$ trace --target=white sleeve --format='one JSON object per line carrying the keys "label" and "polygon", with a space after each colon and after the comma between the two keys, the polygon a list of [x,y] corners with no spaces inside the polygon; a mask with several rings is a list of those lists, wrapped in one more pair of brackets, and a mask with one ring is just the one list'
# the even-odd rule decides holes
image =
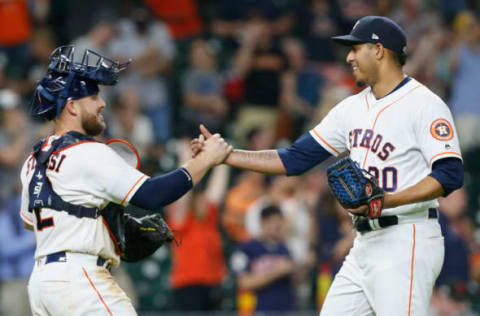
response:
{"label": "white sleeve", "polygon": [[429,96],[426,99],[419,112],[415,114],[417,119],[416,120],[415,131],[417,136],[417,140],[424,157],[431,167],[436,160],[448,157],[456,157],[462,159],[458,138],[451,112],[445,103],[438,97]]}
{"label": "white sleeve", "polygon": [[311,136],[326,150],[333,155],[336,156],[347,150],[347,139],[346,135],[348,135],[345,130],[345,121],[347,117],[345,114],[346,104],[342,102],[330,110],[330,111],[322,121],[310,131]]}
{"label": "white sleeve", "polygon": [[[79,185],[73,187],[82,188],[95,196],[123,205],[127,205],[133,195],[148,177],[144,174],[131,166],[126,162],[113,150],[105,144],[97,143],[87,143],[72,148],[70,152],[64,151],[67,156],[64,162],[61,172],[64,181],[78,181]],[[79,176],[82,179],[74,179]]]}
{"label": "white sleeve", "polygon": [[28,211],[29,201],[29,195],[28,191],[29,187],[29,184],[27,180],[27,170],[29,165],[29,161],[31,164],[32,156],[30,155],[25,162],[22,168],[20,175],[22,186],[21,199],[20,216],[23,221],[28,224],[33,226],[34,222],[33,213],[32,213]]}

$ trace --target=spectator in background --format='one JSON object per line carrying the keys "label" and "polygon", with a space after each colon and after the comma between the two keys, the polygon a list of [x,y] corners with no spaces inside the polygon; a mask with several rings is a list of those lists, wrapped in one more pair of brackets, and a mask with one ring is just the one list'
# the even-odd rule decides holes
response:
{"label": "spectator in background", "polygon": [[273,36],[273,30],[271,25],[265,18],[258,16],[248,21],[244,29],[241,40],[241,45],[236,55],[233,60],[232,71],[234,77],[242,78],[244,83],[244,103],[239,109],[236,120],[236,134],[239,141],[245,142],[246,133],[253,128],[258,127],[270,129],[276,126],[279,107],[279,101],[282,88],[282,77],[288,67],[288,61],[281,49],[279,39]]}
{"label": "spectator in background", "polygon": [[15,68],[20,67],[23,62],[27,61],[30,55],[28,45],[32,31],[32,23],[29,8],[29,4],[27,0],[11,0],[9,1],[0,1],[0,52],[6,54],[8,58],[9,66],[11,72],[15,72]]}
{"label": "spectator in background", "polygon": [[326,191],[321,196],[316,207],[316,229],[317,227],[316,245],[318,272],[316,288],[317,294],[317,307],[320,309],[326,297],[328,290],[332,283],[335,276],[339,270],[345,257],[353,245],[355,234],[353,228],[352,221],[346,210],[340,206],[330,192]]}
{"label": "spectator in background", "polygon": [[36,247],[34,234],[30,231],[24,229],[22,220],[19,215],[20,204],[21,200],[20,193],[17,193],[6,201],[0,209],[0,310],[0,315],[11,316],[23,316],[31,314],[28,302],[27,285],[27,281],[33,268],[35,247]]}
{"label": "spectator in background", "polygon": [[[247,231],[245,217],[250,206],[265,193],[265,176],[259,173],[248,171],[242,171],[238,176],[235,184],[227,193],[225,199],[225,204],[223,216],[223,225],[229,237],[236,242],[247,242],[251,237],[249,232]],[[247,136],[248,142],[247,147],[251,150],[260,150],[266,148],[270,148],[273,144],[273,134],[271,130],[258,128],[250,131]]]}
{"label": "spectator in background", "polygon": [[296,0],[286,0],[282,1],[270,0],[239,0],[235,1],[221,0],[216,3],[217,12],[212,27],[213,32],[218,35],[226,37],[234,36],[244,31],[245,22],[251,19],[259,16],[264,18],[269,23],[272,33],[279,36],[287,35],[293,27],[295,19],[294,15]]}
{"label": "spectator in background", "polygon": [[202,31],[203,25],[198,12],[197,1],[191,0],[164,0],[160,1],[156,0],[145,0],[145,2],[149,8],[153,11],[155,17],[167,24],[174,38],[177,40],[185,39],[198,34]]}
{"label": "spectator in background", "polygon": [[192,42],[190,48],[190,66],[186,71],[183,77],[182,83],[183,101],[182,117],[184,122],[181,124],[185,134],[191,137],[197,134],[199,124],[202,123],[211,128],[222,133],[227,122],[227,115],[229,111],[228,104],[222,94],[223,84],[223,80],[222,76],[217,69],[217,62],[215,54],[213,50],[205,40],[197,39]]}
{"label": "spectator in background", "polygon": [[442,70],[440,66],[447,47],[450,45],[452,39],[449,31],[442,25],[439,15],[432,12],[422,14],[422,21],[429,21],[429,23],[425,23],[424,27],[421,31],[417,42],[417,46],[415,50],[411,50],[408,62],[404,68],[406,73],[410,76],[417,78],[441,97],[445,97],[445,83],[440,79],[444,79],[439,74]]}
{"label": "spectator in background", "polygon": [[237,277],[237,283],[239,291],[246,290],[255,292],[256,296],[256,305],[255,312],[264,315],[277,315],[282,312],[294,311],[294,289],[292,283],[292,276],[295,266],[289,251],[285,243],[285,220],[280,209],[274,206],[269,206],[261,210],[261,231],[259,236],[246,243],[239,245],[237,250],[233,254],[231,258],[231,266]]}
{"label": "spectator in background", "polygon": [[306,49],[309,53],[309,57],[314,61],[323,63],[328,62],[334,62],[336,59],[334,47],[330,38],[340,32],[339,23],[341,19],[337,1],[323,0],[312,0],[306,4],[300,5],[298,12],[297,26],[297,30],[296,34],[302,39],[306,46]]}
{"label": "spectator in background", "polygon": [[[219,230],[219,207],[228,183],[229,169],[225,164],[213,169],[205,189],[201,189],[199,185],[174,203],[167,207],[168,215],[167,219],[171,228],[179,233],[181,244],[177,246],[172,245],[172,260],[171,281],[174,309],[180,311],[212,311],[219,310],[222,296],[220,286],[226,274],[226,269],[222,247],[222,242]],[[181,141],[178,145],[180,160],[185,161],[191,157],[188,141]]]}
{"label": "spectator in background", "polygon": [[152,121],[154,128],[156,141],[164,142],[170,138],[172,129],[171,105],[166,77],[175,56],[175,44],[166,25],[158,21],[153,21],[148,10],[140,7],[133,10],[128,19],[121,20],[118,26],[118,32],[112,41],[111,48],[114,59],[125,60],[129,58],[133,59],[132,65],[119,84],[115,86],[115,91],[121,91],[130,86],[135,86],[139,91],[141,98],[142,109]]}
{"label": "spectator in background", "polygon": [[283,123],[281,127],[285,136],[279,138],[295,139],[304,133],[304,126],[311,118],[319,102],[321,92],[324,82],[320,69],[307,60],[306,52],[304,46],[300,40],[293,38],[287,38],[283,43],[283,49],[288,59],[290,67],[283,77],[283,88],[280,102],[283,110],[288,112],[291,119],[288,125],[291,130],[290,135],[286,134],[287,127]]}
{"label": "spectator in background", "polygon": [[480,120],[480,108],[478,104],[478,83],[480,79],[480,19],[470,12],[463,12],[457,16],[454,22],[455,29],[458,40],[452,52],[450,64],[453,75],[451,97],[449,104],[456,123],[460,144],[464,153],[480,144],[480,136],[478,132],[478,123]]}
{"label": "spectator in background", "polygon": [[142,158],[149,148],[154,142],[154,132],[152,122],[145,115],[141,113],[141,105],[140,101],[141,97],[136,87],[132,86],[127,88],[120,93],[114,106],[113,114],[109,118],[108,130],[111,137],[125,139],[137,148],[139,154]]}
{"label": "spectator in background", "polygon": [[258,199],[248,208],[245,219],[247,231],[254,238],[258,238],[261,233],[261,210],[273,204],[280,209],[286,221],[286,229],[285,241],[295,263],[300,266],[308,263],[308,259],[310,240],[311,221],[310,214],[304,203],[298,198],[297,191],[300,186],[301,178],[281,176],[276,176],[271,180],[266,193]]}
{"label": "spectator in background", "polygon": [[[88,49],[92,50],[102,55],[108,55],[109,44],[115,34],[116,28],[117,18],[114,13],[108,10],[104,10],[97,13],[94,18],[87,34],[81,36],[73,41],[73,43],[77,52],[82,52]],[[77,54],[76,58],[80,58],[83,56]]]}
{"label": "spectator in background", "polygon": [[469,271],[469,264],[470,248],[465,233],[462,222],[466,215],[466,210],[468,203],[468,198],[466,189],[462,188],[452,193],[448,198],[443,198],[439,199],[440,207],[440,215],[439,220],[445,241],[445,257],[442,269],[437,279],[437,286],[444,284],[449,284],[462,283],[466,286],[470,276]]}
{"label": "spectator in background", "polygon": [[26,71],[26,76],[28,87],[28,91],[32,91],[35,89],[37,82],[43,77],[45,70],[48,66],[50,53],[57,47],[56,42],[54,35],[50,29],[46,27],[41,27],[34,30],[30,44],[31,58],[25,63]]}
{"label": "spectator in background", "polygon": [[22,161],[25,156],[30,144],[30,132],[32,129],[28,127],[29,122],[26,115],[19,105],[20,101],[20,96],[8,89],[0,90],[0,200],[6,198],[15,192],[19,182],[18,173],[22,165]]}
{"label": "spectator in background", "polygon": [[435,288],[432,295],[431,304],[430,316],[478,316],[478,313],[473,312],[470,307],[466,285],[458,282],[458,284],[444,284],[437,288]]}
{"label": "spectator in background", "polygon": [[470,283],[471,274],[470,269],[471,253],[473,249],[473,224],[466,214],[468,203],[468,196],[466,190],[463,188],[454,192],[446,198],[439,199],[440,207],[440,215],[439,220],[445,241],[445,257],[442,269],[437,279],[434,290],[432,300],[432,305],[433,315],[470,315],[470,302],[469,298],[473,296],[472,287]]}
{"label": "spectator in background", "polygon": [[263,193],[265,189],[264,181],[265,178],[263,174],[248,171],[244,171],[238,176],[236,184],[228,191],[225,200],[225,207],[222,222],[229,238],[235,242],[247,242],[251,237],[245,226],[245,219],[246,213],[250,205],[258,199]]}

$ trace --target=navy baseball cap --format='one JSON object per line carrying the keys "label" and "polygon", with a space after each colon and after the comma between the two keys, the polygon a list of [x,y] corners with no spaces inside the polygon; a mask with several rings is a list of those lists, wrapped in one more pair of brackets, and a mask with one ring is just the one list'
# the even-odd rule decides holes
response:
{"label": "navy baseball cap", "polygon": [[405,32],[398,24],[389,18],[378,16],[366,16],[357,21],[349,35],[338,36],[332,37],[333,40],[343,45],[349,46],[362,43],[381,43],[384,47],[389,49],[401,56],[407,54],[407,41]]}

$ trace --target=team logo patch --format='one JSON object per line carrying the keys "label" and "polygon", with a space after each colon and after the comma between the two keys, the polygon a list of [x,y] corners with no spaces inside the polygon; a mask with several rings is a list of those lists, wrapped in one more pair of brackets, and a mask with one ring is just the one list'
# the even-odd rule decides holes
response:
{"label": "team logo patch", "polygon": [[442,141],[446,141],[452,139],[454,134],[452,126],[447,120],[443,119],[436,119],[431,125],[430,130],[431,134],[434,138]]}

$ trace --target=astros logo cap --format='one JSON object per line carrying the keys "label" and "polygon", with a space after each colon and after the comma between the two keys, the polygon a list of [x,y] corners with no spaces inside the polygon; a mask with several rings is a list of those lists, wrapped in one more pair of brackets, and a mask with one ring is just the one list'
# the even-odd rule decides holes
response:
{"label": "astros logo cap", "polygon": [[389,18],[378,16],[366,16],[357,21],[349,35],[338,36],[332,37],[333,40],[343,45],[349,46],[362,43],[380,43],[385,47],[400,55],[407,55],[407,41],[405,32],[398,24]]}

